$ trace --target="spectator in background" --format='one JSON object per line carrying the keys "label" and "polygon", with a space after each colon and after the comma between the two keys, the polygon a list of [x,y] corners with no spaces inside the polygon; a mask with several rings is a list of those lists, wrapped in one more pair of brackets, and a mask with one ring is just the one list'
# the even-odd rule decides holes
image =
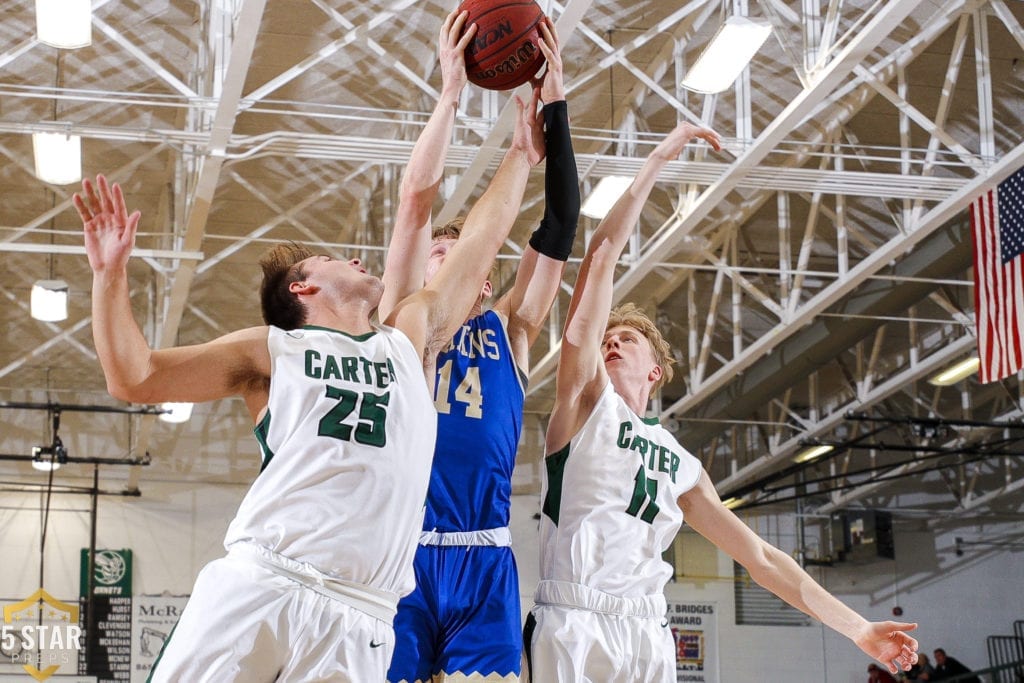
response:
{"label": "spectator in background", "polygon": [[897,679],[890,674],[889,672],[884,670],[874,663],[871,663],[868,667],[869,678],[868,679],[868,683],[898,683]]}
{"label": "spectator in background", "polygon": [[918,652],[918,661],[907,673],[905,679],[908,683],[923,683],[935,680],[935,669],[931,664],[926,654]]}
{"label": "spectator in background", "polygon": [[[954,658],[947,656],[944,649],[938,648],[933,651],[935,660],[934,675],[928,680],[933,681],[938,681],[950,679],[962,674],[973,673],[970,669]],[[960,679],[960,683],[981,683],[980,677],[975,676],[971,677]]]}

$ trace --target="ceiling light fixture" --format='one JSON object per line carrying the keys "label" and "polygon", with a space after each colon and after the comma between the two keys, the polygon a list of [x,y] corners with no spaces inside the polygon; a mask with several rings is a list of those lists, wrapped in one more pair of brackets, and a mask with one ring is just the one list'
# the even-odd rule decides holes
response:
{"label": "ceiling light fixture", "polygon": [[682,87],[701,93],[710,94],[722,92],[732,84],[751,60],[771,33],[771,25],[766,22],[752,20],[748,17],[733,15],[721,26],[681,83]]}
{"label": "ceiling light fixture", "polygon": [[825,444],[817,445],[806,449],[794,457],[794,463],[805,463],[815,459],[834,450],[834,446]]}
{"label": "ceiling light fixture", "polygon": [[957,363],[934,376],[928,379],[928,383],[934,386],[950,386],[977,372],[980,365],[980,360],[978,356],[973,356]]}
{"label": "ceiling light fixture", "polygon": [[54,47],[68,49],[84,47],[91,44],[92,9],[90,0],[35,0],[36,13],[37,41]]}
{"label": "ceiling light fixture", "polygon": [[32,133],[36,177],[45,182],[56,185],[65,185],[79,182],[82,178],[81,151],[81,136],[59,133]]}
{"label": "ceiling light fixture", "polygon": [[603,219],[632,183],[634,178],[630,176],[606,176],[601,179],[582,205],[580,213],[594,219]]}
{"label": "ceiling light fixture", "polygon": [[193,403],[183,402],[166,402],[160,404],[160,408],[165,411],[159,415],[159,419],[165,422],[177,424],[186,422],[190,419],[193,407]]}
{"label": "ceiling light fixture", "polygon": [[46,322],[55,322],[67,319],[68,284],[62,280],[39,280],[32,286],[30,301],[31,316],[38,320]]}
{"label": "ceiling light fixture", "polygon": [[743,497],[731,497],[723,501],[723,505],[728,509],[732,510],[738,507],[746,502],[746,499]]}

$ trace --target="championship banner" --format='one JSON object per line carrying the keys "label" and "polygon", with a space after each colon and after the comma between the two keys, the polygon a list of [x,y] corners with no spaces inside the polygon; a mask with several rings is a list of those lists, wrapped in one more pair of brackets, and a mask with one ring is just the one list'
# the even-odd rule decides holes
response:
{"label": "championship banner", "polygon": [[131,643],[132,655],[132,668],[131,679],[132,683],[145,683],[156,659],[185,606],[189,596],[149,595],[142,595],[134,597]]}
{"label": "championship banner", "polygon": [[707,602],[689,602],[669,600],[667,616],[676,647],[676,683],[719,683],[719,676],[717,617],[717,603]]}
{"label": "championship banner", "polygon": [[[91,603],[89,599],[89,550],[84,547],[81,551],[80,590],[85,648],[80,651],[78,674],[96,675],[98,683],[115,683],[131,681],[132,591],[132,551],[128,549],[97,549],[94,564]],[[94,614],[88,614],[90,604]]]}

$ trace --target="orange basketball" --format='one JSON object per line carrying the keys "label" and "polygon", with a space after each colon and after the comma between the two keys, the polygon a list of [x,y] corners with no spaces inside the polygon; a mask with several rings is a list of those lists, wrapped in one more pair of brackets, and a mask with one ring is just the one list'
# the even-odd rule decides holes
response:
{"label": "orange basketball", "polygon": [[465,26],[476,23],[478,28],[473,40],[466,48],[465,58],[468,80],[483,88],[495,90],[510,90],[530,80],[540,69],[545,60],[539,46],[541,39],[539,25],[545,14],[534,0],[464,0],[458,11],[469,10]]}

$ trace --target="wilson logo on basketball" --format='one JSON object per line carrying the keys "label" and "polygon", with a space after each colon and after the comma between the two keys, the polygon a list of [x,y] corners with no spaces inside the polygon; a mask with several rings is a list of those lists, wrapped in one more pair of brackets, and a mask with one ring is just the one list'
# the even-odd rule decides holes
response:
{"label": "wilson logo on basketball", "polygon": [[492,68],[477,70],[472,75],[477,78],[484,79],[491,79],[500,74],[509,74],[514,73],[525,64],[528,64],[540,50],[531,42],[526,42],[515,53],[510,55],[502,62]]}

